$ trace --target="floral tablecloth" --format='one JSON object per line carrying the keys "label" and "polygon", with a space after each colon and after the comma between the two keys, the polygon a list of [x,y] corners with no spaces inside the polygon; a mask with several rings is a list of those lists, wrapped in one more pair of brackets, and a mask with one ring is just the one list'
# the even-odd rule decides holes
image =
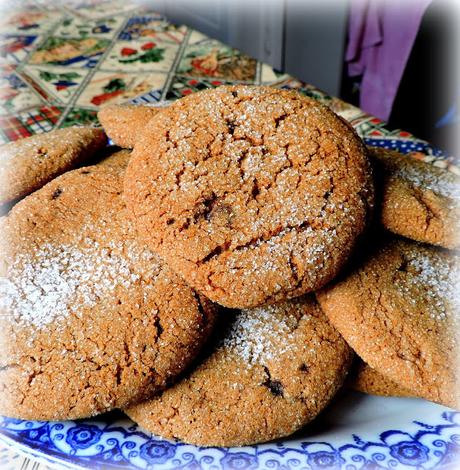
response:
{"label": "floral tablecloth", "polygon": [[283,88],[296,89],[326,104],[349,121],[368,144],[393,147],[405,152],[413,152],[417,157],[432,161],[434,156],[442,158],[435,163],[442,166],[449,165],[449,159],[441,151],[401,130],[388,130],[382,121],[365,113],[361,110],[296,79],[185,26],[177,26],[170,23],[163,17],[129,0],[68,0],[64,2],[50,2],[46,0],[26,0],[22,2],[4,3],[3,7],[10,10],[3,13],[0,22],[0,57],[2,72],[0,87],[2,102],[0,113],[0,142],[10,141],[36,133],[77,124],[97,123],[97,110],[102,104],[127,102],[157,105],[196,91],[229,83],[265,84]]}
{"label": "floral tablecloth", "polygon": [[[229,83],[262,84],[297,90],[326,104],[351,123],[367,144],[397,149],[423,159],[456,171],[451,158],[438,149],[404,131],[387,129],[384,122],[337,98],[327,95],[311,85],[302,82],[221,43],[185,26],[177,26],[170,23],[162,16],[128,0],[68,0],[64,2],[49,2],[45,0],[28,0],[20,2],[2,2],[4,10],[0,16],[0,97],[0,144],[56,128],[82,124],[97,124],[97,110],[101,105],[128,102],[141,104],[160,105],[196,91]],[[47,468],[17,455],[9,449],[0,449],[0,467],[7,469]]]}

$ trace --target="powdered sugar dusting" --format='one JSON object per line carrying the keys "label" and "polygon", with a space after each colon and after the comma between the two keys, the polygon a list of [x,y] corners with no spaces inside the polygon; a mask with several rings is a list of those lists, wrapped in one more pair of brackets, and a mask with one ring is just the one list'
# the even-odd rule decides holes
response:
{"label": "powdered sugar dusting", "polygon": [[[78,244],[69,245],[45,243],[33,252],[20,253],[9,268],[6,276],[0,279],[0,309],[9,317],[22,326],[33,326],[39,329],[66,318],[71,314],[78,315],[82,307],[92,307],[112,294],[119,285],[126,289],[134,284],[142,281],[141,273],[133,267],[140,257],[150,256],[148,252],[143,253],[133,248],[126,250],[126,255],[114,244],[104,247],[89,239],[82,247]],[[156,269],[154,258],[150,269]]]}
{"label": "powdered sugar dusting", "polygon": [[250,365],[263,364],[286,352],[290,349],[289,336],[291,329],[289,326],[289,315],[284,312],[280,316],[276,306],[264,306],[257,308],[242,310],[238,315],[229,332],[222,342],[222,346],[228,349],[234,354]]}

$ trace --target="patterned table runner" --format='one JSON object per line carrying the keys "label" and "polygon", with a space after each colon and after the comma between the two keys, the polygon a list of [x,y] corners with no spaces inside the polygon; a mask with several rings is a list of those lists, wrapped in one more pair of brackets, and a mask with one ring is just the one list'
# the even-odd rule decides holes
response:
{"label": "patterned table runner", "polygon": [[297,90],[326,104],[349,121],[368,144],[398,149],[429,161],[441,157],[436,165],[449,166],[448,159],[441,151],[401,130],[389,131],[384,122],[337,98],[327,95],[313,86],[302,82],[219,42],[185,26],[175,26],[158,14],[127,0],[71,0],[57,4],[42,0],[25,0],[20,5],[12,3],[12,10],[0,20],[0,50],[2,73],[0,88],[3,104],[0,114],[0,142],[10,141],[36,133],[77,124],[97,123],[96,113],[99,107],[106,104],[127,102],[158,105],[196,91],[229,83],[262,84]]}

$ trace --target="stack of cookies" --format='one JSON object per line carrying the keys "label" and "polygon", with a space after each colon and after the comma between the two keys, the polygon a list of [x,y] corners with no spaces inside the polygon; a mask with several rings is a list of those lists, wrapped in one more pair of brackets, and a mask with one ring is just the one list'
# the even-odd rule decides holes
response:
{"label": "stack of cookies", "polygon": [[[0,413],[23,419],[48,420],[84,418],[119,407],[139,425],[157,435],[200,445],[230,446],[252,444],[290,435],[314,419],[344,385],[369,393],[420,397],[456,408],[460,402],[456,373],[459,298],[457,293],[460,204],[460,181],[454,174],[387,151],[366,148],[348,123],[317,102],[293,92],[264,87],[224,86],[188,96],[163,109],[112,105],[98,114],[106,134],[124,151],[105,147],[105,134],[96,129],[69,129],[61,140],[57,131],[4,146],[0,174],[14,182],[21,173],[21,191],[6,185],[3,196],[0,298]],[[10,210],[7,205],[27,195]]]}

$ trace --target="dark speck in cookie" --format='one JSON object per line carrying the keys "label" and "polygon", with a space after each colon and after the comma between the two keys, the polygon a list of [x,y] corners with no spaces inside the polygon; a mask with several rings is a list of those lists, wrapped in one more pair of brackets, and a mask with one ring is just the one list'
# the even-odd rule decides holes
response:
{"label": "dark speck in cookie", "polygon": [[56,188],[52,194],[51,198],[54,200],[58,198],[62,193],[63,192],[61,188],[57,188],[57,190]]}

